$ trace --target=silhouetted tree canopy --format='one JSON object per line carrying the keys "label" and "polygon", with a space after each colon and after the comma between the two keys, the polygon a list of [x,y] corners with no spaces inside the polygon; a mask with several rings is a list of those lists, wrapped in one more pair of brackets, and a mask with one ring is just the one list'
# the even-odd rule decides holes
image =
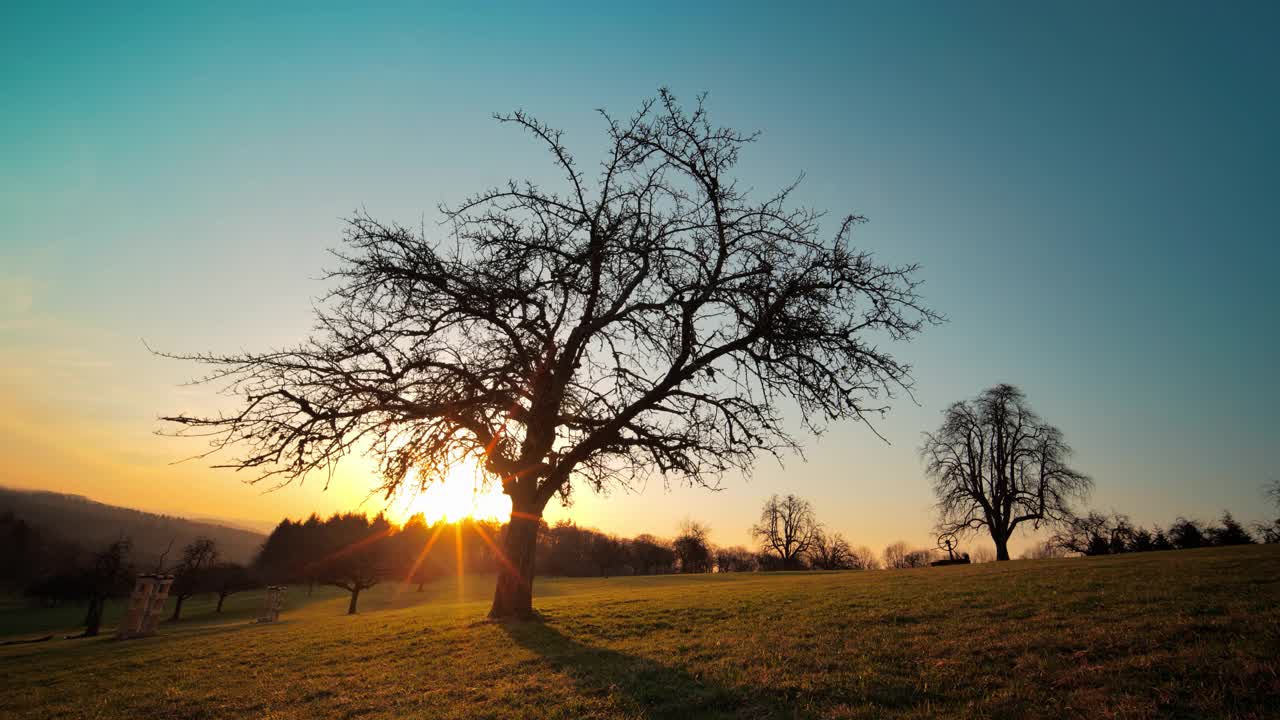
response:
{"label": "silhouetted tree canopy", "polygon": [[174,598],[174,610],[170,620],[179,620],[185,600],[197,593],[208,589],[207,570],[217,561],[218,553],[216,542],[206,537],[200,537],[183,547],[181,557],[173,570],[174,578],[170,593]]}
{"label": "silhouetted tree canopy", "polygon": [[1169,529],[1169,540],[1176,549],[1193,549],[1209,545],[1209,539],[1201,522],[1183,517],[1178,517]]}
{"label": "silhouetted tree canopy", "polygon": [[959,535],[985,528],[994,540],[998,560],[1009,560],[1008,541],[1017,527],[1025,522],[1035,527],[1065,523],[1072,518],[1071,501],[1085,497],[1093,485],[1090,478],[1066,465],[1071,450],[1059,429],[1045,422],[1030,408],[1022,391],[1012,385],[1002,384],[987,390],[974,399],[955,403],[945,410],[943,423],[936,432],[927,433],[921,451],[927,474],[933,479],[939,517],[938,532]]}
{"label": "silhouetted tree canopy", "polygon": [[713,125],[701,100],[688,110],[665,90],[626,120],[603,113],[609,145],[596,173],[580,168],[557,131],[523,112],[498,116],[544,144],[565,182],[558,191],[515,180],[443,209],[453,236],[445,242],[360,214],[350,220],[328,297],[317,308],[319,331],[299,346],[258,353],[176,355],[212,366],[208,379],[240,401],[231,414],[171,416],[180,433],[211,437],[213,451],[234,448],[239,454],[225,464],[285,483],[317,471],[327,475],[346,454],[368,450],[379,463],[385,492],[427,486],[465,456],[477,457],[512,499],[514,509],[492,615],[528,613],[538,521],[548,500],[581,485],[596,489],[658,475],[665,480],[714,487],[727,470],[749,470],[758,453],[776,455],[799,446],[780,413],[783,399],[797,406],[805,429],[819,433],[832,420],[869,420],[885,410],[896,391],[910,386],[909,366],[887,351],[891,341],[906,341],[940,317],[920,302],[915,265],[884,265],[850,244],[861,217],[850,214],[823,233],[822,213],[793,205],[794,184],[756,201],[730,174],[753,135]]}
{"label": "silhouetted tree canopy", "polygon": [[635,537],[631,544],[631,549],[633,566],[638,574],[661,574],[674,572],[677,560],[675,553],[668,544],[649,534],[643,534]]}
{"label": "silhouetted tree canopy", "polygon": [[537,571],[553,575],[576,576],[604,576],[630,574],[636,572],[632,563],[631,550],[628,543],[618,538],[592,529],[580,527],[568,520],[562,520],[540,535]]}
{"label": "silhouetted tree canopy", "polygon": [[214,611],[221,614],[226,598],[234,594],[257,588],[263,585],[251,570],[245,566],[238,563],[215,563],[205,573],[205,581],[202,588],[217,595],[217,603]]}
{"label": "silhouetted tree canopy", "polygon": [[852,548],[842,534],[836,533],[829,534],[820,528],[813,535],[812,541],[807,553],[810,565],[815,569],[826,570],[836,570],[855,569],[857,565]]}
{"label": "silhouetted tree canopy", "polygon": [[913,554],[919,551],[913,550],[905,541],[898,541],[887,545],[882,554],[884,566],[888,569],[906,569],[914,566]]}
{"label": "silhouetted tree canopy", "polygon": [[1150,537],[1140,539],[1127,516],[1117,513],[1108,515],[1092,511],[1084,515],[1071,518],[1059,525],[1052,542],[1063,550],[1089,556],[1121,553],[1136,549],[1136,544],[1140,542],[1146,544],[1150,542]]}
{"label": "silhouetted tree canopy", "polygon": [[[497,522],[472,518],[449,521],[442,519],[428,525],[420,512],[398,527],[382,518],[340,513],[323,520],[313,515],[305,521],[283,519],[268,537],[249,573],[257,585],[268,583],[309,582],[334,584],[358,595],[353,585],[362,585],[360,591],[380,582],[397,580],[417,584],[419,590],[434,579],[466,573],[494,573],[504,565],[495,545],[507,529]],[[564,520],[551,527],[541,527],[536,554],[538,573],[568,576],[597,576],[676,573],[678,561],[669,541],[644,534],[628,540]],[[208,591],[218,593],[224,565],[216,565],[209,572]],[[695,524],[705,545],[706,528]]]}
{"label": "silhouetted tree canopy", "polygon": [[751,528],[751,533],[760,545],[762,552],[776,554],[783,569],[800,569],[803,558],[812,548],[821,531],[812,506],[808,501],[791,494],[781,497],[775,494],[766,501],[761,511],[759,522]]}
{"label": "silhouetted tree canopy", "polygon": [[[360,592],[375,586],[401,569],[409,576],[415,574],[424,554],[424,545],[412,547],[398,541],[398,529],[381,514],[371,518],[363,514],[337,513],[325,520],[313,515],[301,523],[285,518],[269,535],[253,565],[256,572],[267,583],[302,582],[326,584],[344,589],[350,594],[348,614],[356,614]],[[408,538],[417,539],[411,523]]]}
{"label": "silhouetted tree canopy", "polygon": [[1210,529],[1208,534],[1212,544],[1222,546],[1254,544],[1255,540],[1252,536],[1234,517],[1229,511],[1224,511],[1220,521],[1221,525]]}
{"label": "silhouetted tree canopy", "polygon": [[319,557],[310,564],[321,583],[341,588],[350,593],[348,614],[357,614],[359,596],[362,591],[373,587],[389,576],[396,562],[392,555],[393,545],[388,539],[396,529],[380,514],[371,519],[364,515],[345,514],[333,516],[324,524],[319,546]]}
{"label": "silhouetted tree canopy", "polygon": [[864,570],[874,570],[880,568],[880,562],[875,553],[872,549],[866,546],[860,546],[852,550],[852,563],[853,569]]}
{"label": "silhouetted tree canopy", "polygon": [[[10,511],[0,512],[0,547],[4,547],[4,552],[0,552],[0,589],[13,590],[24,589],[48,575],[52,570],[70,567],[78,560],[82,551],[78,546],[62,539]],[[33,593],[52,602],[62,599],[59,593]],[[47,583],[46,589],[52,590],[58,583]]]}
{"label": "silhouetted tree canopy", "polygon": [[684,573],[706,573],[711,572],[713,563],[712,548],[709,540],[710,528],[703,524],[686,518],[681,524],[679,533],[672,543],[672,549],[679,563],[679,572]]}
{"label": "silhouetted tree canopy", "polygon": [[758,569],[758,562],[755,554],[747,548],[741,546],[717,548],[714,552],[716,572],[752,572]]}
{"label": "silhouetted tree canopy", "polygon": [[89,562],[79,570],[79,584],[81,595],[87,602],[84,637],[91,637],[99,634],[103,613],[107,600],[125,595],[130,591],[135,572],[130,559],[132,544],[127,537],[115,541],[93,554]]}
{"label": "silhouetted tree canopy", "polygon": [[1056,550],[1055,557],[1069,552],[1086,556],[1182,549],[1192,549],[1201,547],[1252,544],[1257,540],[1229,511],[1224,511],[1220,526],[1208,526],[1196,520],[1179,517],[1170,526],[1167,532],[1156,525],[1150,531],[1146,527],[1134,526],[1126,515],[1114,512],[1108,515],[1093,510],[1059,526],[1052,539],[1046,542],[1046,547]]}

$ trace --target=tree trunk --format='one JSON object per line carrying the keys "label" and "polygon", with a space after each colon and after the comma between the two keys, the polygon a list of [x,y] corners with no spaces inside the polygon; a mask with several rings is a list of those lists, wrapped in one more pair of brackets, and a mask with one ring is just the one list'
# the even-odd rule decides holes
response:
{"label": "tree trunk", "polygon": [[186,598],[182,595],[178,595],[176,599],[174,611],[171,618],[172,621],[176,621],[180,619],[180,615],[183,603]]}
{"label": "tree trunk", "polygon": [[996,549],[996,561],[1006,561],[1010,560],[1008,548],[1008,537],[993,533],[993,538]]}
{"label": "tree trunk", "polygon": [[513,504],[513,510],[503,544],[503,556],[499,558],[499,571],[493,604],[488,617],[495,619],[507,619],[527,617],[532,614],[532,588],[537,536],[542,511]]}
{"label": "tree trunk", "polygon": [[357,588],[352,590],[348,610],[348,614],[351,615],[357,614],[357,605],[360,589]]}
{"label": "tree trunk", "polygon": [[218,600],[215,612],[217,613],[221,613],[223,608],[223,604],[225,599],[227,595],[226,593],[219,593]]}
{"label": "tree trunk", "polygon": [[106,599],[95,596],[90,598],[87,612],[85,622],[86,629],[84,633],[84,637],[93,637],[99,635],[101,620]]}

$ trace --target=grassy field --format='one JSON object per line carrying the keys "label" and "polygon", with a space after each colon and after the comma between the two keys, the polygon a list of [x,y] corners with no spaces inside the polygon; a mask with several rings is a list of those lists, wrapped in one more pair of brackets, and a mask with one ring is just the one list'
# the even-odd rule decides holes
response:
{"label": "grassy field", "polygon": [[[0,595],[0,641],[21,637],[39,637],[51,634],[60,635],[75,634],[82,631],[85,607],[72,605],[55,608],[32,607],[25,597]],[[188,599],[183,606],[181,626],[251,620],[257,616],[263,603],[262,592],[231,595],[225,603],[222,615],[215,613],[216,597],[196,596]],[[103,633],[113,632],[125,608],[124,601],[117,600],[108,604],[104,611]],[[328,588],[316,588],[316,595],[311,599],[304,597],[293,598],[295,608],[299,603],[335,598],[335,590]],[[170,614],[173,608],[173,599],[166,604]]]}
{"label": "grassy field", "polygon": [[248,624],[257,596],[238,596],[227,618],[214,618],[206,605],[194,604],[189,621],[163,625],[160,637],[122,642],[104,638],[0,647],[0,716],[7,718],[136,717],[162,718],[487,717],[574,718],[861,717],[1276,717],[1280,707],[1280,546],[1154,553],[1106,558],[1035,561],[902,571],[540,580],[535,594],[543,620],[505,625],[482,621],[493,579],[476,577],[434,584],[425,592],[387,585],[363,596],[360,616],[344,616],[345,599],[327,590],[309,599],[295,589],[281,623],[270,627]]}

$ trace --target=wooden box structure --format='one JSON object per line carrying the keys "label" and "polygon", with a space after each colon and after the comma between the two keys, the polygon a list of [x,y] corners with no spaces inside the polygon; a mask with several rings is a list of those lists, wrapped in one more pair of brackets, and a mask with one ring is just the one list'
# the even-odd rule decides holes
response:
{"label": "wooden box structure", "polygon": [[270,623],[278,621],[279,614],[282,609],[286,590],[286,586],[271,585],[266,587],[266,594],[263,614],[258,618],[257,622],[262,623]]}
{"label": "wooden box structure", "polygon": [[161,619],[164,607],[175,576],[166,574],[142,574],[137,577],[134,588],[130,596],[129,605],[122,621],[117,630],[116,637],[122,639],[146,636],[154,634]]}

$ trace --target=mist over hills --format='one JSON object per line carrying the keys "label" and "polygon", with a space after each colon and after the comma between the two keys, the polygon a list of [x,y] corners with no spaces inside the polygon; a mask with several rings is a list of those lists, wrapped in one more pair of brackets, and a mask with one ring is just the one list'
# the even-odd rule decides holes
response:
{"label": "mist over hills", "polygon": [[221,560],[248,563],[257,552],[265,539],[266,534],[205,519],[190,519],[104,504],[82,496],[36,490],[24,490],[0,487],[0,515],[10,513],[45,532],[91,549],[104,545],[123,536],[133,539],[135,556],[140,560],[155,560],[173,543],[168,560],[172,562],[182,547],[200,535],[216,540]]}

